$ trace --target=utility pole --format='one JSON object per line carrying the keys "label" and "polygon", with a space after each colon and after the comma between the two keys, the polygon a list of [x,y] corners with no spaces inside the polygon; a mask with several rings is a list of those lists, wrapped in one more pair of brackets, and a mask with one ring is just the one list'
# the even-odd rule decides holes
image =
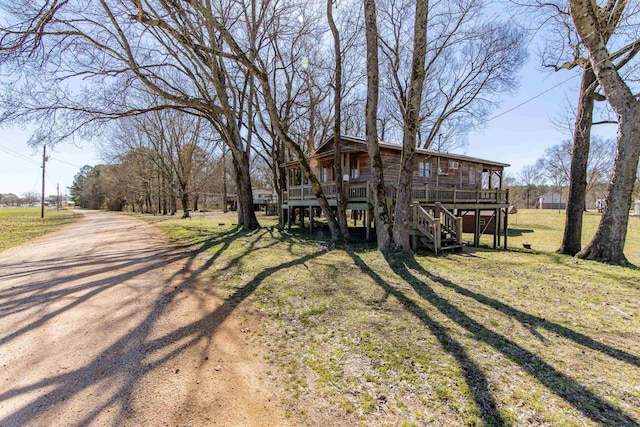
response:
{"label": "utility pole", "polygon": [[45,189],[45,164],[47,160],[46,153],[46,145],[47,144],[43,145],[43,151],[42,172],[42,184],[41,205],[41,218],[44,218],[44,211]]}
{"label": "utility pole", "polygon": [[59,187],[59,183],[57,183],[57,193],[56,206],[56,210],[59,211],[60,209],[60,196]]}

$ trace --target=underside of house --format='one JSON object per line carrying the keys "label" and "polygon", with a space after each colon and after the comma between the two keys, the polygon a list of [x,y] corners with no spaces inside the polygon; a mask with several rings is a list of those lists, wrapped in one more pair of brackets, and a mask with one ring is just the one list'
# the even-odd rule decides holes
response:
{"label": "underside of house", "polygon": [[[473,233],[473,246],[479,246],[481,234],[493,233],[493,248],[503,245],[506,249],[509,200],[508,189],[502,189],[502,175],[506,164],[454,154],[417,149],[415,153],[415,166],[412,189],[412,215],[409,229],[414,248],[426,248],[436,253],[458,250],[462,247],[462,232]],[[362,138],[341,136],[342,179],[347,197],[347,208],[351,213],[355,224],[360,219],[366,230],[366,239],[372,238],[373,216],[373,201],[371,185],[371,166],[365,142]],[[283,192],[281,207],[284,221],[289,226],[297,220],[304,226],[306,217],[308,227],[313,230],[314,220],[320,213],[319,204],[313,193],[309,180],[304,174],[297,159],[291,159],[283,165],[286,171],[286,187]],[[309,157],[312,168],[320,180],[323,192],[331,206],[337,206],[337,195],[334,171],[334,138],[332,137],[322,143]],[[398,182],[402,151],[402,146],[380,142],[388,207],[393,211]]]}

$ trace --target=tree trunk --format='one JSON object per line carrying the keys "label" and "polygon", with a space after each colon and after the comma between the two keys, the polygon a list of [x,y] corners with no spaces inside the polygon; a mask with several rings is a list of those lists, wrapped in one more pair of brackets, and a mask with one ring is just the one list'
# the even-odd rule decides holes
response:
{"label": "tree trunk", "polygon": [[183,209],[183,214],[182,218],[188,218],[190,217],[189,210],[189,195],[186,186],[182,186],[182,183],[180,188],[181,194],[181,201]]}
{"label": "tree trunk", "polygon": [[[576,29],[588,51],[593,70],[608,101],[616,113],[618,120],[618,146],[614,172],[609,188],[608,207],[592,241],[577,256],[581,258],[602,260],[609,263],[628,264],[624,251],[632,192],[637,174],[638,161],[640,156],[640,103],[618,73],[611,59],[605,43],[604,24],[597,21],[604,11],[594,2],[587,2],[579,0],[570,0],[570,10]],[[621,17],[626,1],[615,5],[614,11]]]}
{"label": "tree trunk", "polygon": [[[276,188],[278,200],[277,201],[279,207],[283,204],[284,191],[287,185],[286,180],[286,169],[282,165],[285,160],[285,155],[284,150],[282,147],[282,143],[278,141],[275,149],[274,160],[274,174],[275,180],[274,184]],[[279,223],[284,225],[285,221],[282,209],[278,209]]]}
{"label": "tree trunk", "polygon": [[162,200],[162,215],[167,215],[168,213],[168,206],[167,193],[168,195],[167,186],[167,178],[165,173],[163,171],[162,176],[161,196]]}
{"label": "tree trunk", "polygon": [[[619,116],[618,148],[614,173],[609,188],[609,196],[607,200],[607,207],[593,239],[577,256],[583,259],[594,259],[609,263],[625,265],[629,263],[624,254],[624,249],[634,186],[637,174],[638,162],[640,155],[640,109],[637,103],[635,106],[629,106],[629,110],[636,110]],[[629,142],[628,146],[625,142]]]}
{"label": "tree trunk", "polygon": [[416,144],[416,137],[420,124],[420,110],[425,77],[425,67],[427,44],[428,0],[417,0],[415,17],[413,43],[413,53],[410,79],[407,98],[403,116],[403,146],[400,170],[399,185],[397,191],[396,205],[393,228],[394,249],[404,253],[411,254],[409,230],[409,222],[411,213],[412,187],[414,164],[414,155]]}
{"label": "tree trunk", "polygon": [[172,179],[169,185],[170,185],[170,196],[169,200],[170,208],[170,215],[175,215],[177,212],[177,198],[175,192],[175,183],[173,179],[172,177]]}
{"label": "tree trunk", "polygon": [[[232,154],[233,161],[237,186],[238,225],[249,230],[261,228],[253,209],[253,203],[251,183],[249,157],[248,150],[245,150],[238,124],[238,116],[236,110],[230,105],[226,80],[224,63],[221,58],[210,62],[213,83],[226,123],[225,141]],[[213,120],[215,128],[215,120]]]}
{"label": "tree trunk", "polygon": [[594,96],[596,77],[591,67],[587,67],[583,72],[574,132],[574,140],[571,161],[569,193],[567,202],[566,217],[563,240],[558,252],[563,254],[574,255],[581,250],[583,215],[586,204],[587,174],[587,167],[590,147],[591,131],[593,119]]}
{"label": "tree trunk", "polygon": [[344,241],[349,241],[349,232],[346,213],[347,204],[346,189],[343,180],[341,145],[341,112],[342,90],[342,56],[340,38],[339,33],[334,21],[332,6],[333,0],[327,0],[327,17],[334,41],[335,69],[334,104],[334,174],[337,193],[337,222]]}
{"label": "tree trunk", "polygon": [[365,25],[367,58],[367,96],[365,108],[366,116],[366,131],[367,147],[372,167],[372,175],[371,179],[373,202],[373,210],[377,240],[378,250],[385,252],[389,251],[391,247],[391,228],[389,212],[386,202],[386,195],[382,161],[378,142],[377,129],[377,117],[379,93],[379,70],[378,47],[377,17],[375,0],[364,0]]}
{"label": "tree trunk", "polygon": [[249,161],[247,153],[243,150],[236,150],[232,149],[232,155],[236,178],[238,211],[238,225],[249,230],[260,229],[260,225],[255,214],[253,207],[253,200],[249,167]]}
{"label": "tree trunk", "polygon": [[273,124],[278,138],[285,143],[288,148],[296,154],[300,161],[301,168],[307,176],[311,184],[313,192],[326,219],[331,233],[331,240],[335,242],[345,240],[341,232],[337,222],[336,217],[323,192],[319,180],[311,168],[306,156],[304,152],[299,145],[294,142],[285,132],[281,126],[274,99],[271,97],[270,86],[266,75],[257,69],[252,69],[263,89],[263,93],[266,109]]}
{"label": "tree trunk", "polygon": [[222,160],[223,170],[223,213],[227,213],[228,209],[227,208],[227,178],[226,157],[226,148],[223,148]]}
{"label": "tree trunk", "polygon": [[237,43],[229,31],[217,20],[213,18],[213,23],[238,59],[257,79],[261,86],[263,99],[265,103],[265,107],[278,138],[285,143],[287,147],[297,155],[300,160],[301,167],[308,177],[311,183],[314,194],[326,218],[331,234],[332,241],[339,241],[344,240],[341,234],[334,214],[323,192],[317,177],[313,172],[303,150],[291,138],[284,130],[278,112],[278,108],[272,94],[274,93],[269,81],[268,75],[246,56],[245,52]]}

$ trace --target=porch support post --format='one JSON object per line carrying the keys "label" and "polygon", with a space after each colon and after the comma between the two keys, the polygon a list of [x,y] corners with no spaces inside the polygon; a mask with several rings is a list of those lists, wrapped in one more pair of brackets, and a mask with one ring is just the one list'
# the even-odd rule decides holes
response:
{"label": "porch support post", "polygon": [[498,238],[497,244],[498,248],[501,244],[501,238],[502,218],[502,210],[503,209],[499,208],[497,210],[498,215],[497,219],[497,223],[496,225],[498,228],[498,234],[497,238]]}
{"label": "porch support post", "polygon": [[504,224],[504,248],[505,250],[507,249],[507,245],[508,227],[508,208],[505,209]]}
{"label": "porch support post", "polygon": [[370,208],[368,207],[365,211],[364,213],[366,230],[366,241],[369,241],[370,239],[371,226],[370,221],[370,216],[369,212]]}
{"label": "porch support post", "polygon": [[500,226],[498,220],[498,216],[499,208],[495,208],[493,214],[494,225],[493,236],[493,247],[494,251],[497,247],[497,245],[498,235],[500,231]]}
{"label": "porch support post", "polygon": [[474,247],[479,247],[480,235],[480,211],[479,209],[475,209],[475,217],[474,238]]}
{"label": "porch support post", "polygon": [[309,230],[312,234],[313,231],[314,225],[314,210],[312,206],[309,206]]}

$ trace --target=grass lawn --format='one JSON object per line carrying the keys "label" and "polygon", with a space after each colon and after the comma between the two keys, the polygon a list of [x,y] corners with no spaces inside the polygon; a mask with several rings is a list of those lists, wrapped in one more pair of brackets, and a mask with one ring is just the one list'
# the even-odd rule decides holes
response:
{"label": "grass lawn", "polygon": [[[527,209],[529,210],[519,210],[517,214],[509,215],[509,227],[508,246],[517,249],[523,249],[522,243],[530,243],[533,251],[548,252],[554,252],[561,245],[565,216],[565,211]],[[640,217],[629,217],[628,234],[625,249],[625,253],[629,261],[633,264],[640,266]],[[583,247],[589,243],[595,233],[601,217],[596,211],[589,211],[583,215]],[[493,235],[483,235],[480,243],[489,246],[493,243]],[[465,241],[473,242],[473,234],[465,234]]]}
{"label": "grass lawn", "polygon": [[[361,245],[331,250],[314,235],[298,230],[279,232],[274,219],[259,217],[265,228],[250,233],[236,230],[234,214],[197,215],[191,220],[162,217],[143,217],[165,230],[176,243],[206,249],[205,258],[217,293],[238,303],[248,304],[264,321],[262,330],[252,331],[254,338],[269,350],[263,355],[273,366],[269,377],[279,385],[283,402],[294,425],[335,425],[450,426],[473,425],[636,426],[640,424],[640,269],[611,266],[554,254],[561,240],[563,215],[556,212],[524,211],[509,220],[513,227],[509,245],[518,250],[501,251],[467,248],[463,254],[435,257],[424,252],[413,258],[385,255]],[[640,266],[640,225],[637,218],[631,218],[627,250],[628,260]],[[594,232],[598,217],[588,213],[585,226],[585,240]],[[533,251],[522,250],[522,242],[531,243]]]}
{"label": "grass lawn", "polygon": [[45,208],[45,218],[41,219],[41,208],[0,208],[0,252],[14,246],[19,245],[28,241],[59,229],[65,225],[72,223],[81,217],[81,215],[69,210],[64,210],[56,211],[55,208]]}

